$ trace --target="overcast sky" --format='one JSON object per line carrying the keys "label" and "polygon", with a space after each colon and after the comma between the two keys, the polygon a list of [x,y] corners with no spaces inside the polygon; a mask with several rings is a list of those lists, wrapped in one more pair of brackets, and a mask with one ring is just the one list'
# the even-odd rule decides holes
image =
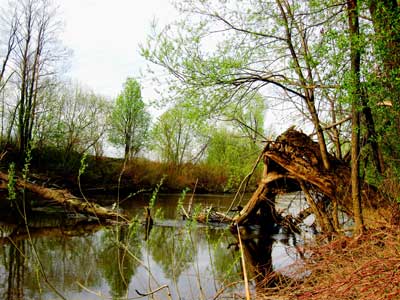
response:
{"label": "overcast sky", "polygon": [[[150,30],[152,20],[157,19],[161,25],[173,21],[177,14],[169,0],[112,0],[57,0],[60,4],[60,15],[64,21],[65,26],[63,37],[64,44],[73,51],[72,63],[69,73],[70,77],[77,80],[92,89],[97,93],[110,97],[114,97],[121,91],[123,83],[128,76],[135,77],[139,76],[140,69],[145,67],[145,62],[139,53],[139,44],[144,43]],[[151,86],[143,87],[143,97],[152,95]]]}

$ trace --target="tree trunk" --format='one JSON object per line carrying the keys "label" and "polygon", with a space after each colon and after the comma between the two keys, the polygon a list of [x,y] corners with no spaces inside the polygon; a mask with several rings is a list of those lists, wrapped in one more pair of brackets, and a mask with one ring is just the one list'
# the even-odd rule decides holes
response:
{"label": "tree trunk", "polygon": [[385,171],[385,167],[383,158],[381,150],[377,140],[377,136],[375,128],[375,124],[373,116],[370,108],[365,98],[363,98],[367,96],[363,93],[361,98],[362,108],[363,115],[365,119],[365,123],[367,128],[366,141],[371,147],[372,155],[372,161],[378,173],[382,175]]}
{"label": "tree trunk", "polygon": [[[319,205],[326,205],[332,203],[334,207],[338,206],[352,217],[354,212],[350,185],[351,179],[351,170],[348,164],[332,156],[328,157],[333,167],[327,171],[324,166],[318,144],[305,134],[290,128],[278,137],[274,142],[269,142],[263,150],[264,168],[263,178],[254,194],[239,214],[234,218],[234,222],[240,225],[250,223],[258,218],[258,213],[263,209],[265,221],[272,223],[276,222],[275,201],[275,195],[288,192],[301,191],[303,185],[307,199],[320,220],[321,226],[326,233],[331,233],[338,229],[338,224],[332,224],[328,211],[319,208]],[[369,205],[380,205],[380,196],[374,188],[365,183],[361,187],[366,199],[370,199]],[[336,222],[335,215],[335,207],[332,212],[332,220]]]}
{"label": "tree trunk", "polygon": [[[28,190],[33,193],[50,202],[48,204],[55,204],[64,206],[66,209],[86,215],[98,218],[99,221],[116,220],[123,222],[127,220],[125,216],[114,211],[105,208],[96,204],[77,197],[72,194],[66,190],[52,189],[33,184],[22,180],[17,179],[16,181],[17,187]],[[7,189],[7,184],[9,180],[8,175],[0,171],[0,179],[1,181],[0,188]]]}
{"label": "tree trunk", "polygon": [[[329,157],[323,132],[315,105],[315,96],[314,89],[315,83],[312,75],[313,71],[307,57],[304,58],[306,66],[307,77],[304,73],[302,65],[300,62],[299,56],[301,57],[295,48],[292,36],[292,26],[297,26],[290,8],[286,1],[276,0],[284,23],[285,29],[286,41],[294,64],[294,68],[303,90],[303,93],[302,97],[305,102],[313,124],[316,131],[319,144],[319,149],[324,167],[327,171],[331,168],[330,164]],[[308,54],[308,41],[302,36],[300,36],[302,49],[303,53]],[[297,29],[301,31],[301,27]]]}
{"label": "tree trunk", "polygon": [[350,35],[351,74],[350,93],[352,104],[352,127],[351,150],[351,184],[353,209],[355,225],[354,231],[357,233],[362,233],[364,229],[364,225],[362,211],[360,187],[359,165],[360,145],[360,115],[359,110],[361,106],[360,62],[361,60],[361,51],[359,43],[359,30],[358,9],[357,0],[348,0],[348,16]]}

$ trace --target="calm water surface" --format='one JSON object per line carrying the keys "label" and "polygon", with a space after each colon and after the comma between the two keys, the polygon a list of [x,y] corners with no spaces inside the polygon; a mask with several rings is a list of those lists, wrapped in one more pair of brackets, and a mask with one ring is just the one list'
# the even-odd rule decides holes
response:
{"label": "calm water surface", "polygon": [[[138,292],[145,293],[167,284],[172,295],[172,299],[211,299],[224,287],[229,283],[241,280],[240,253],[237,249],[237,240],[225,226],[211,227],[181,221],[176,211],[179,195],[160,195],[155,208],[162,208],[163,219],[157,219],[147,239],[144,226],[139,224],[128,227],[103,227],[96,224],[92,225],[69,226],[68,222],[52,217],[31,220],[30,236],[21,228],[3,224],[0,228],[0,299],[60,299],[55,290],[68,299],[131,299],[139,297]],[[249,266],[250,272],[265,268],[282,269],[299,257],[293,246],[295,237],[277,233],[272,238],[245,241],[247,261],[253,265]],[[195,196],[195,203],[203,206],[213,206],[223,211],[229,206],[233,196],[215,195]],[[132,217],[143,218],[143,207],[148,204],[148,197],[123,202],[123,211]],[[240,284],[225,291],[229,295],[236,291],[242,294],[244,287]],[[167,288],[154,294],[154,299],[167,299]]]}

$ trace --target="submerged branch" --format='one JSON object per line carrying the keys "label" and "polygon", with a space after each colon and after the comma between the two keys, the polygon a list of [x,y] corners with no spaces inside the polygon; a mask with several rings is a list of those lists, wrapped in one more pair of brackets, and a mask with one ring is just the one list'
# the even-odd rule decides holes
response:
{"label": "submerged branch", "polygon": [[171,293],[168,285],[163,285],[159,287],[152,291],[146,293],[142,293],[137,290],[137,289],[135,290],[138,295],[143,297],[150,296],[151,296],[161,290],[165,288],[168,290],[168,299],[172,300]]}

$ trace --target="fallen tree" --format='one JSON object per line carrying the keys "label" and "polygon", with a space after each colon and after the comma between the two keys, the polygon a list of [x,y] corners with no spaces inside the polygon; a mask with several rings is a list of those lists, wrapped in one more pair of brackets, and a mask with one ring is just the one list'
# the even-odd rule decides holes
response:
{"label": "fallen tree", "polygon": [[[262,179],[258,187],[246,205],[233,220],[235,224],[243,224],[263,221],[267,226],[271,226],[281,218],[275,208],[275,199],[278,194],[297,191],[302,191],[322,231],[327,232],[332,232],[340,230],[337,214],[339,208],[345,211],[348,215],[352,216],[350,177],[351,172],[349,164],[329,154],[330,167],[328,171],[324,166],[318,143],[305,134],[290,127],[274,141],[267,142],[262,154],[264,169]],[[363,199],[368,206],[377,206],[381,200],[376,190],[365,182],[362,186]]]}
{"label": "fallen tree", "polygon": [[[99,221],[117,221],[124,222],[127,220],[125,216],[115,211],[108,209],[90,201],[75,196],[65,189],[53,189],[35,184],[19,179],[15,179],[16,188],[26,190],[36,195],[45,201],[48,206],[57,205],[63,207],[66,212],[78,213],[90,217],[94,217]],[[9,180],[9,176],[1,171],[0,174],[0,189],[7,189]]]}

